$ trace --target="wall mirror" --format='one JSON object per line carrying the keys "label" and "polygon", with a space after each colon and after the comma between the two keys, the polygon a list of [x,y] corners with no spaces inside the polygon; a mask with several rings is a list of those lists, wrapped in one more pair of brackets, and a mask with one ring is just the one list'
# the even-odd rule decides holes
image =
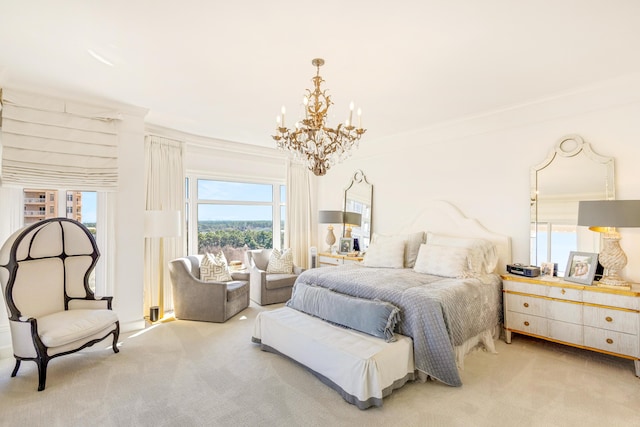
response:
{"label": "wall mirror", "polygon": [[360,246],[360,251],[365,251],[369,244],[372,233],[372,215],[373,187],[367,180],[364,174],[361,170],[356,170],[350,182],[344,191],[344,212],[355,212],[360,213],[362,217],[360,227],[352,227],[352,237],[357,238]]}
{"label": "wall mirror", "polygon": [[558,275],[562,276],[570,251],[599,252],[599,234],[591,232],[585,227],[577,227],[578,200],[615,200],[614,169],[614,158],[598,155],[579,135],[569,135],[560,139],[555,148],[543,162],[531,168],[531,233],[530,264],[539,266],[543,262],[558,263]]}

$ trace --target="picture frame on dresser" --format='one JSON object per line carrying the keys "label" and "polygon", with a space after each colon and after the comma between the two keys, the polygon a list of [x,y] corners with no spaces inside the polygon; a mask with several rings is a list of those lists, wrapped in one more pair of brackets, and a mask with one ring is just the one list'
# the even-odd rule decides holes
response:
{"label": "picture frame on dresser", "polygon": [[340,238],[339,253],[342,254],[347,254],[352,252],[353,250],[353,238],[349,238],[343,237],[344,238]]}
{"label": "picture frame on dresser", "polygon": [[594,280],[598,263],[598,254],[595,253],[571,251],[568,258],[564,280],[585,285],[592,285]]}

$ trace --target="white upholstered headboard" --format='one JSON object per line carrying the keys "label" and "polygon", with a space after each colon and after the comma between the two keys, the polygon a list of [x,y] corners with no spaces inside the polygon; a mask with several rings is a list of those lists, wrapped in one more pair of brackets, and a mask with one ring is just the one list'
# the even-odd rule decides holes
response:
{"label": "white upholstered headboard", "polygon": [[497,271],[499,273],[505,273],[507,264],[511,263],[512,258],[511,245],[511,240],[509,236],[496,233],[489,230],[479,223],[476,219],[468,218],[456,207],[445,201],[437,200],[429,203],[429,207],[421,211],[407,224],[402,225],[397,233],[409,233],[421,231],[437,233],[457,237],[465,237],[482,238],[493,242],[496,246],[498,252],[499,260]]}

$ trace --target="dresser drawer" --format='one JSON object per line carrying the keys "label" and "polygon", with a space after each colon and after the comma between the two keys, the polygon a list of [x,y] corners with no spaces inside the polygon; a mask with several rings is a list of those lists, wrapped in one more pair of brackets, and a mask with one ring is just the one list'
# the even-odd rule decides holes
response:
{"label": "dresser drawer", "polygon": [[546,316],[550,319],[582,325],[583,321],[583,308],[582,304],[576,303],[557,301],[559,300],[547,300],[547,309]]}
{"label": "dresser drawer", "polygon": [[333,266],[342,264],[342,260],[338,258],[319,256],[319,264],[322,265],[331,265]]}
{"label": "dresser drawer", "polygon": [[639,332],[638,329],[639,328],[640,314],[635,312],[631,312],[585,305],[583,311],[585,325],[603,329],[631,334],[638,336]]}
{"label": "dresser drawer", "polygon": [[583,327],[581,324],[568,323],[554,320],[548,320],[548,337],[556,340],[578,345],[583,345],[584,340]]}
{"label": "dresser drawer", "polygon": [[507,309],[510,311],[531,315],[540,316],[546,316],[546,305],[548,301],[544,299],[533,296],[521,295],[506,293],[507,305]]}
{"label": "dresser drawer", "polygon": [[542,285],[512,281],[503,281],[503,290],[518,292],[537,295],[546,296],[547,291],[547,287]]}
{"label": "dresser drawer", "polygon": [[567,300],[578,302],[582,302],[583,294],[582,290],[562,287],[557,287],[549,287],[549,291],[547,295],[552,298]]}
{"label": "dresser drawer", "polygon": [[583,297],[584,302],[589,303],[623,308],[636,310],[640,310],[640,297],[636,297],[593,291],[589,291],[585,290]]}
{"label": "dresser drawer", "polygon": [[584,328],[584,345],[590,347],[600,349],[609,352],[637,357],[640,357],[638,336],[586,326]]}
{"label": "dresser drawer", "polygon": [[506,322],[506,326],[508,329],[541,336],[547,336],[548,328],[548,322],[545,318],[509,311],[505,314],[507,318]]}

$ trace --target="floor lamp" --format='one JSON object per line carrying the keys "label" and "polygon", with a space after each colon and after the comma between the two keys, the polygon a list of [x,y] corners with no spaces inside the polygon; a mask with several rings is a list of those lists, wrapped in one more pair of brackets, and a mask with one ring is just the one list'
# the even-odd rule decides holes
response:
{"label": "floor lamp", "polygon": [[160,238],[159,263],[159,274],[158,307],[150,307],[149,316],[151,322],[156,321],[164,316],[164,259],[164,237],[179,237],[181,234],[181,218],[180,211],[166,210],[149,210],[145,212],[145,237],[150,238]]}

